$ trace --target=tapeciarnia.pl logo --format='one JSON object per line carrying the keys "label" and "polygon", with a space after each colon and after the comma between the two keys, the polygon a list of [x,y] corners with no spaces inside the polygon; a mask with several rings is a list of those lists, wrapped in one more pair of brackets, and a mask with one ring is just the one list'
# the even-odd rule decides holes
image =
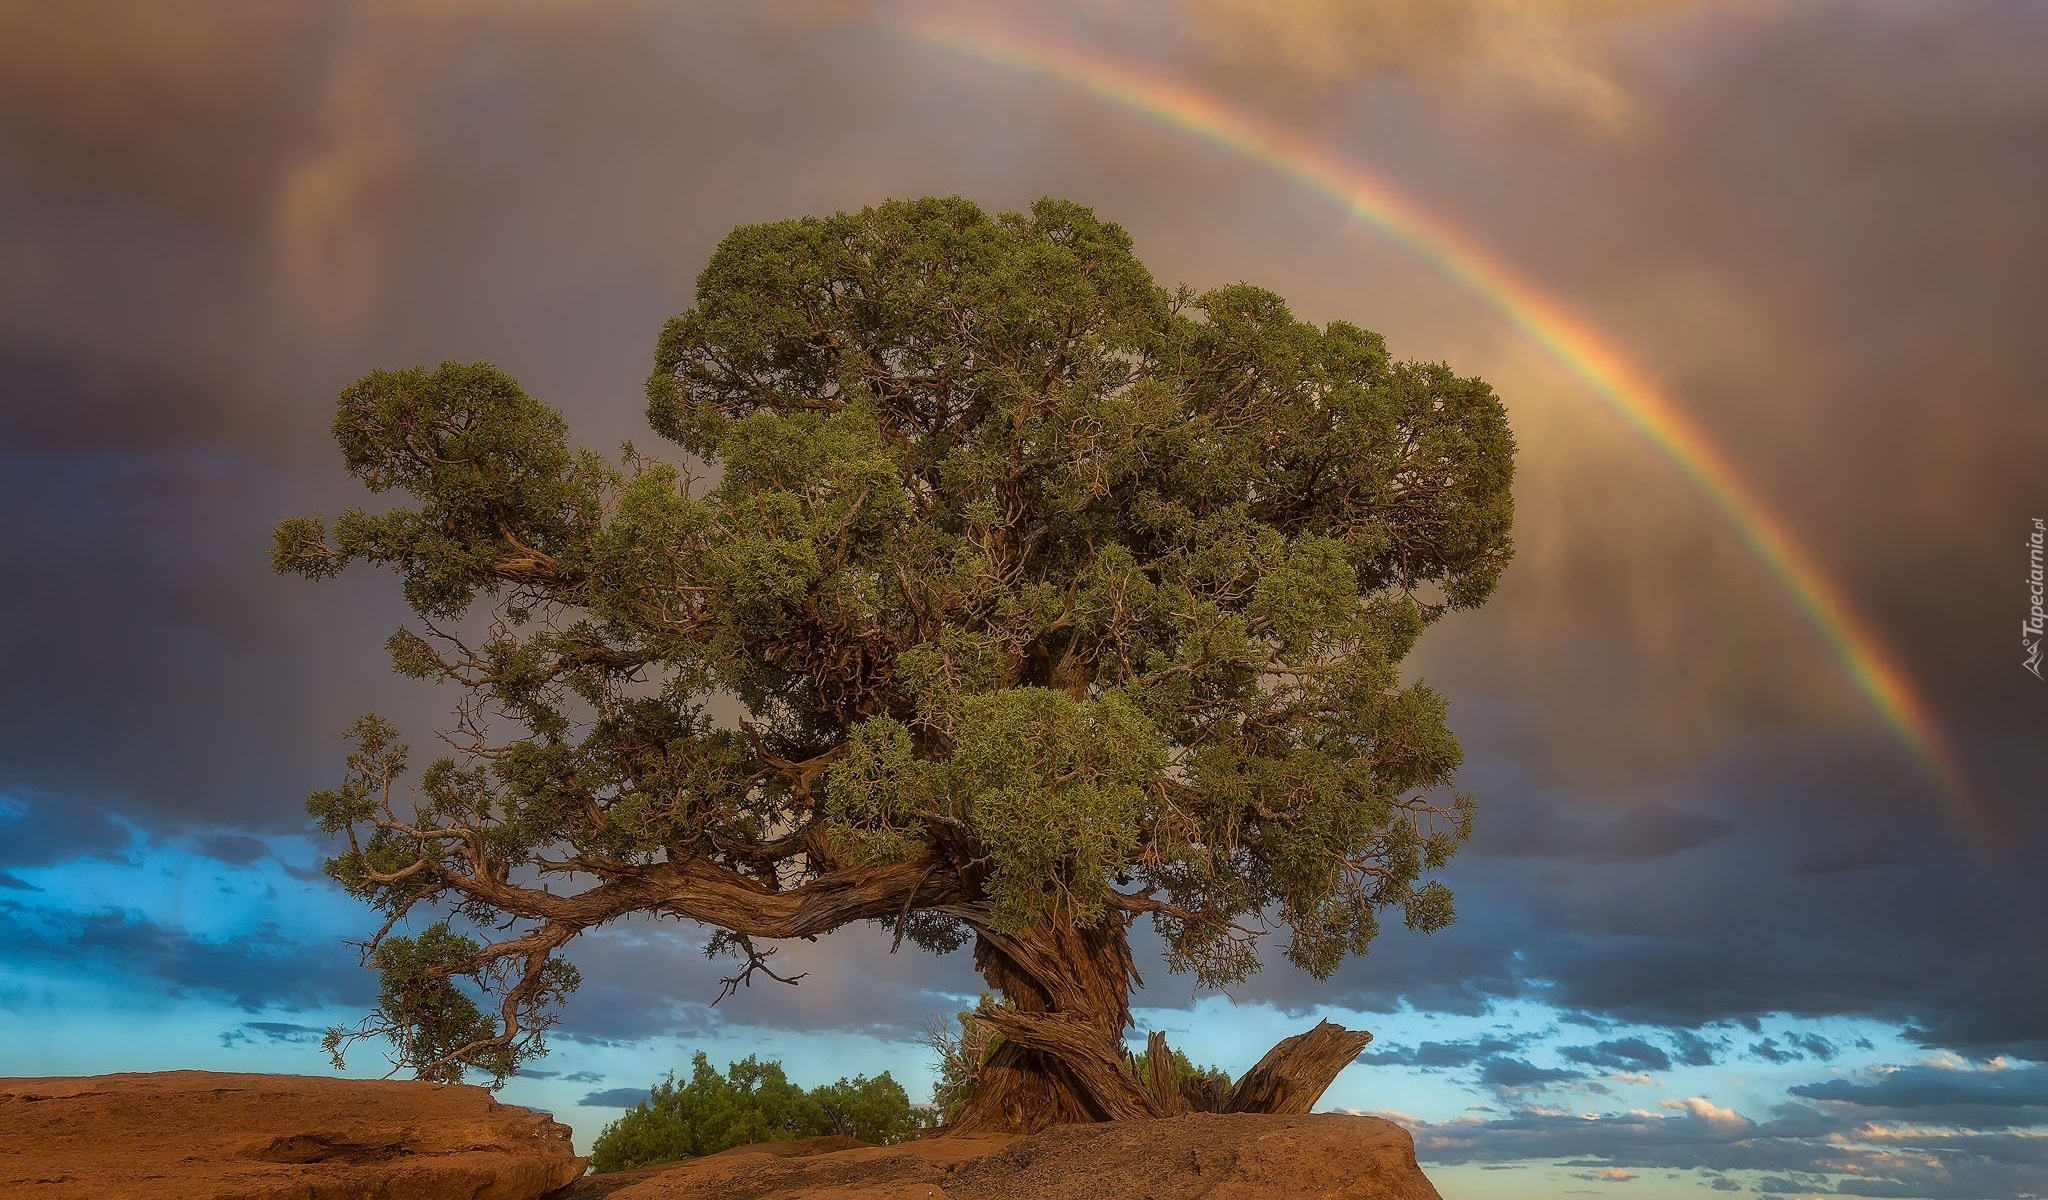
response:
{"label": "tapeciarnia.pl logo", "polygon": [[2044,628],[2048,628],[2048,614],[2044,614],[2044,537],[2048,537],[2048,529],[2042,518],[2034,518],[2028,541],[2030,568],[2028,577],[2031,605],[2028,617],[2023,623],[2022,643],[2024,652],[2023,667],[2039,679],[2043,678],[2043,642]]}

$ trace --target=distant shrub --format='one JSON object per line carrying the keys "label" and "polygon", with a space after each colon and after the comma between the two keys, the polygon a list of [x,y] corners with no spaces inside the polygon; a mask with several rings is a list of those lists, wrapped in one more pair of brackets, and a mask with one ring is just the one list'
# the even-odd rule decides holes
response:
{"label": "distant shrub", "polygon": [[934,1124],[936,1117],[912,1106],[903,1088],[886,1072],[873,1079],[861,1075],[806,1091],[788,1080],[780,1062],[762,1062],[752,1056],[731,1064],[722,1077],[701,1051],[694,1056],[690,1081],[678,1086],[673,1072],[652,1088],[647,1099],[605,1128],[595,1141],[591,1158],[595,1171],[607,1172],[707,1155],[745,1144],[794,1140],[812,1136],[839,1134],[876,1144],[892,1144]]}

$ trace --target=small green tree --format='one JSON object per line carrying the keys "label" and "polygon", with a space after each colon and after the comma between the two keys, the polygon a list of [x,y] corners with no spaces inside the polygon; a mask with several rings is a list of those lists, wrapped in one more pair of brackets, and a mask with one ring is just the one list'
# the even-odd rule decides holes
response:
{"label": "small green tree", "polygon": [[[1514,440],[1493,390],[1442,365],[1396,361],[1369,330],[1298,321],[1276,295],[1244,284],[1199,294],[1157,286],[1122,231],[1079,205],[1051,200],[997,218],[956,197],[737,229],[724,240],[657,346],[646,411],[655,431],[721,472],[714,487],[629,450],[622,465],[569,447],[564,419],[487,363],[371,373],[342,392],[333,428],[346,465],[372,492],[404,491],[412,504],[279,525],[276,569],[324,579],[359,561],[393,568],[419,621],[386,643],[397,671],[458,690],[448,757],[426,768],[409,804],[397,781],[407,757],[388,723],[365,718],[341,784],[308,801],[321,826],[347,843],[327,870],[384,918],[368,945],[388,998],[353,1035],[390,1037],[402,1064],[431,1079],[478,1067],[500,1079],[533,1054],[576,976],[557,956],[581,932],[639,913],[693,921],[740,962],[727,991],[767,972],[772,942],[870,921],[934,953],[966,946],[1003,1006],[984,1017],[1003,1035],[959,1119],[963,1128],[1020,1129],[1157,1112],[1127,1069],[1132,920],[1150,917],[1175,969],[1222,987],[1258,968],[1257,939],[1283,929],[1287,960],[1321,978],[1370,946],[1387,911],[1426,932],[1453,919],[1451,893],[1433,877],[1470,833],[1471,800],[1446,794],[1462,758],[1441,696],[1400,669],[1425,627],[1488,597],[1510,555]],[[416,911],[473,928],[379,955]]]}
{"label": "small green tree", "polygon": [[742,1145],[838,1134],[875,1144],[893,1144],[933,1124],[927,1112],[912,1107],[903,1088],[886,1072],[872,1080],[862,1075],[807,1091],[789,1081],[780,1063],[749,1057],[731,1064],[722,1077],[701,1051],[693,1057],[691,1080],[679,1087],[673,1073],[652,1088],[647,1099],[606,1127],[594,1142],[591,1161],[595,1171],[606,1172],[707,1155]]}

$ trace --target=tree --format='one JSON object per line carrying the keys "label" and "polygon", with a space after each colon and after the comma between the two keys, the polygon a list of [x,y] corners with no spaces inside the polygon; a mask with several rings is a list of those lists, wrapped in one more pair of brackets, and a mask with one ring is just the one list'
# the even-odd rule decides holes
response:
{"label": "tree", "polygon": [[[1176,971],[1225,987],[1259,967],[1258,939],[1284,927],[1288,961],[1320,978],[1370,945],[1388,909],[1425,932],[1453,919],[1451,894],[1432,878],[1470,833],[1471,799],[1447,794],[1461,757],[1440,696],[1399,669],[1427,625],[1487,598],[1510,555],[1513,442],[1501,405],[1484,381],[1390,357],[1379,335],[1339,321],[1318,329],[1248,284],[1197,294],[1155,285],[1122,229],[1067,201],[995,217],[956,197],[735,229],[699,277],[695,304],[662,330],[647,393],[653,430],[719,471],[715,484],[628,448],[620,463],[569,448],[564,419],[489,364],[372,372],[341,393],[334,429],[347,468],[373,492],[404,491],[412,505],[281,523],[273,565],[316,579],[363,561],[393,568],[419,621],[387,642],[398,671],[457,689],[450,745],[404,800],[405,749],[385,721],[360,721],[343,781],[307,807],[346,846],[327,869],[384,916],[367,950],[386,980],[378,1011],[336,1042],[384,1034],[416,1073],[444,1078],[475,1066],[500,1078],[535,1053],[576,976],[558,955],[582,931],[640,913],[697,923],[739,964],[725,992],[769,974],[773,943],[869,921],[934,953],[965,946],[1002,1004],[985,1018],[1003,1036],[957,1126],[1013,1129],[1158,1112],[1127,1067],[1132,919],[1152,919]],[[414,942],[393,933],[416,910],[461,923]]]}
{"label": "tree", "polygon": [[761,1063],[754,1055],[729,1065],[724,1077],[713,1069],[705,1053],[694,1055],[690,1082],[678,1087],[673,1073],[650,1090],[649,1097],[598,1134],[591,1155],[594,1170],[608,1172],[712,1154],[741,1145],[837,1134],[874,1144],[893,1144],[931,1125],[924,1114],[911,1106],[904,1090],[887,1072],[872,1080],[862,1075],[807,1091],[789,1082],[780,1062]]}

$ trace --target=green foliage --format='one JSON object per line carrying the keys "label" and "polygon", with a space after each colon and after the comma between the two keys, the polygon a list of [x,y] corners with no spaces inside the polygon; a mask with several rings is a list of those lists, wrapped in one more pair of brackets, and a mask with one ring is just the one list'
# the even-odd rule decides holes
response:
{"label": "green foliage", "polygon": [[[324,579],[356,560],[393,568],[419,621],[386,643],[398,672],[461,690],[446,759],[397,792],[405,752],[388,724],[365,721],[343,783],[308,801],[323,830],[348,842],[329,872],[394,922],[426,908],[498,939],[416,964],[386,1018],[439,1023],[410,1043],[500,1073],[566,989],[546,975],[553,954],[585,927],[651,910],[762,938],[810,936],[836,923],[873,919],[936,951],[982,933],[1151,912],[1174,968],[1224,986],[1257,968],[1253,942],[1273,919],[1286,927],[1288,960],[1321,977],[1369,947],[1388,909],[1423,931],[1452,919],[1451,895],[1431,879],[1470,833],[1471,802],[1449,791],[1462,757],[1441,696],[1401,667],[1430,623],[1487,599],[1511,553],[1513,439],[1492,389],[1441,364],[1398,362],[1369,330],[1299,321],[1276,295],[1243,283],[1200,294],[1155,285],[1121,228],[1061,200],[997,217],[953,197],[738,228],[714,252],[690,307],[663,328],[646,394],[653,429],[720,472],[715,487],[629,448],[617,464],[570,448],[562,416],[487,363],[370,373],[342,393],[334,427],[345,465],[372,491],[410,497],[381,512],[283,521],[272,558],[278,570]],[[493,1044],[457,1046],[475,1022],[431,981],[460,977],[514,1007]],[[851,879],[896,881],[858,903]]]}
{"label": "green foliage", "polygon": [[904,1089],[886,1071],[874,1079],[858,1076],[818,1087],[810,1094],[826,1115],[827,1131],[872,1144],[893,1144],[937,1125],[937,1113],[928,1108],[910,1106]]}
{"label": "green foliage", "polygon": [[[336,1069],[343,1068],[345,1047],[366,1036],[381,1036],[391,1041],[395,1066],[413,1069],[417,1077],[434,1082],[461,1083],[465,1064],[483,1069],[499,1081],[513,1073],[520,1063],[542,1056],[546,1046],[540,1035],[551,1021],[536,1019],[529,1038],[499,1043],[497,1018],[485,1014],[472,995],[489,991],[487,976],[498,970],[495,963],[479,954],[479,942],[453,931],[445,920],[425,928],[418,937],[385,936],[368,953],[369,964],[380,973],[380,992],[374,1013],[360,1028],[332,1027],[322,1042]],[[537,996],[526,1004],[533,1009],[558,1003],[581,982],[574,966],[553,959],[535,977]],[[471,985],[466,989],[455,982],[460,977]]]}
{"label": "green foliage", "polygon": [[806,1091],[788,1080],[779,1062],[762,1063],[752,1056],[729,1065],[722,1077],[701,1051],[694,1056],[690,1081],[678,1086],[673,1073],[653,1087],[648,1098],[601,1131],[592,1148],[592,1166],[601,1173],[716,1153],[740,1145],[840,1134],[873,1144],[894,1144],[932,1125],[927,1111],[911,1107],[904,1089],[886,1072],[874,1079],[858,1076]]}
{"label": "green foliage", "polygon": [[434,370],[374,371],[342,391],[333,428],[346,467],[374,493],[399,488],[422,500],[420,507],[373,515],[351,508],[335,524],[336,546],[328,547],[317,519],[289,519],[277,529],[272,559],[275,569],[323,578],[354,559],[393,564],[400,571],[408,603],[424,617],[458,616],[501,570],[508,536],[538,563],[581,549],[598,518],[599,491],[616,476],[596,455],[572,456],[566,445],[566,425],[558,412],[531,398],[508,376],[489,364],[444,363]]}
{"label": "green foliage", "polygon": [[1083,922],[1098,920],[1111,882],[1134,854],[1147,790],[1165,766],[1166,745],[1145,715],[1113,689],[1086,703],[1044,688],[1017,688],[978,693],[962,702],[951,724],[951,757],[937,764],[918,758],[910,732],[892,717],[880,716],[853,729],[848,753],[829,775],[827,811],[850,856],[866,861],[911,860],[922,850],[920,814],[970,821],[995,862],[985,885],[991,904],[990,922],[998,928],[1021,929],[1047,909],[1061,907]]}

